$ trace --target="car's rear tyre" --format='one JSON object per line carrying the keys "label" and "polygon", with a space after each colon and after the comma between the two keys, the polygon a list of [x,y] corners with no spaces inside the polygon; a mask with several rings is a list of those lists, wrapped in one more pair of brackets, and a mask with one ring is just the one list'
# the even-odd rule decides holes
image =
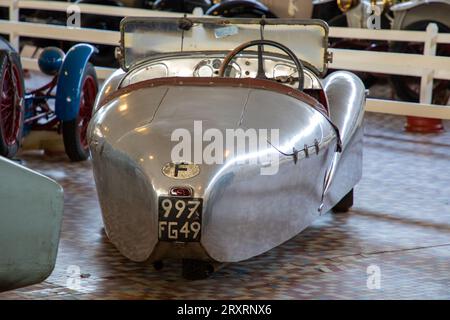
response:
{"label": "car's rear tyre", "polygon": [[24,118],[24,88],[23,73],[18,55],[14,52],[0,51],[0,155],[9,158],[14,157],[20,146],[22,137]]}
{"label": "car's rear tyre", "polygon": [[344,213],[349,211],[349,210],[353,205],[353,195],[354,191],[353,189],[343,197],[332,209],[333,212],[336,213]]}
{"label": "car's rear tyre", "polygon": [[199,260],[187,259],[182,259],[182,275],[184,279],[191,280],[200,280],[208,278],[214,271],[214,267],[210,263],[203,261]]}
{"label": "car's rear tyre", "polygon": [[95,69],[92,64],[88,63],[85,70],[82,80],[80,103],[79,112],[76,119],[69,121],[62,121],[62,127],[63,139],[66,153],[72,161],[81,161],[86,160],[89,156],[89,149],[87,141],[87,127],[92,115],[92,112],[95,100],[98,90],[97,76],[96,75]]}

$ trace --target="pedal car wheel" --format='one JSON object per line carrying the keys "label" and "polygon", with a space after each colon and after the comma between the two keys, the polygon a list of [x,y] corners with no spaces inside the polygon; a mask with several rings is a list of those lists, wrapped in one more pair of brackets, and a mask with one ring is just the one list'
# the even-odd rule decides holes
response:
{"label": "pedal car wheel", "polygon": [[335,213],[341,213],[348,212],[349,210],[353,205],[353,189],[347,194],[333,207],[332,211]]}
{"label": "pedal car wheel", "polygon": [[64,121],[62,124],[63,138],[66,153],[72,161],[81,161],[86,160],[89,156],[89,151],[87,139],[87,128],[92,115],[92,111],[96,96],[98,91],[98,87],[96,73],[93,65],[88,64],[85,71],[82,82],[80,102],[79,113],[76,119],[69,121]]}
{"label": "pedal car wheel", "polygon": [[5,157],[12,158],[17,152],[20,146],[24,119],[24,105],[23,101],[24,95],[24,85],[22,68],[18,56],[13,51],[10,55],[7,51],[0,51],[0,155]]}

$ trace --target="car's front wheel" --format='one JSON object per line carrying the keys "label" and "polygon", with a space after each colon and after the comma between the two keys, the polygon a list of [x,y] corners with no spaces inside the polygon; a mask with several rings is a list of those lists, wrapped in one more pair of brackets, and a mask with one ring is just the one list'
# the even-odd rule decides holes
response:
{"label": "car's front wheel", "polygon": [[333,212],[336,213],[343,213],[348,212],[353,205],[353,193],[354,193],[353,189],[343,197],[332,209]]}
{"label": "car's front wheel", "polygon": [[63,139],[66,153],[72,161],[81,161],[86,160],[89,156],[89,149],[87,139],[87,128],[92,115],[93,107],[98,90],[98,86],[96,74],[94,66],[89,63],[86,67],[83,77],[82,82],[79,112],[76,119],[69,121],[62,121],[62,127]]}

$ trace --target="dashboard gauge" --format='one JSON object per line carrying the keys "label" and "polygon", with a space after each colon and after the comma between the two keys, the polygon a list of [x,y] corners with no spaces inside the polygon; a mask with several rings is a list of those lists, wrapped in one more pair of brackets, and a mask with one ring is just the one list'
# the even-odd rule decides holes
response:
{"label": "dashboard gauge", "polygon": [[222,62],[220,59],[214,59],[213,64],[212,62],[212,66],[215,70],[219,70],[221,66]]}
{"label": "dashboard gauge", "polygon": [[274,66],[273,71],[273,78],[282,77],[287,77],[291,76],[294,77],[298,77],[298,73],[296,68],[286,64],[278,64]]}
{"label": "dashboard gauge", "polygon": [[[201,77],[206,78],[213,77],[217,77],[224,58],[217,56],[206,57],[192,57],[170,60],[166,59],[149,65],[143,65],[130,72],[128,76],[123,79],[120,85],[122,87],[135,83],[155,78],[174,77]],[[298,71],[294,65],[277,57],[267,57],[265,60],[265,70],[268,78],[288,86],[295,87],[298,83]],[[241,78],[245,77],[252,78],[256,78],[258,64],[257,59],[253,56],[243,56],[237,58],[231,62],[225,71],[224,76],[230,78]],[[321,88],[320,82],[314,74],[306,68],[304,68],[304,88]]]}
{"label": "dashboard gauge", "polygon": [[[211,60],[207,59],[203,60],[196,65],[193,72],[193,77],[210,77],[217,76],[222,63],[222,59],[215,59]],[[232,63],[225,72],[225,77],[236,78],[241,78],[241,70],[240,66],[236,63]]]}
{"label": "dashboard gauge", "polygon": [[214,73],[214,72],[211,66],[207,65],[203,65],[199,67],[197,71],[198,75],[196,76],[201,77],[212,77]]}
{"label": "dashboard gauge", "polygon": [[213,70],[211,66],[211,61],[209,60],[202,60],[196,65],[193,72],[193,76],[196,77],[211,77],[213,74]]}
{"label": "dashboard gauge", "polygon": [[146,67],[135,72],[130,73],[130,75],[122,81],[122,86],[124,86],[135,83],[151,79],[158,78],[169,77],[169,70],[166,64],[162,63],[157,63],[157,64],[146,66]]}

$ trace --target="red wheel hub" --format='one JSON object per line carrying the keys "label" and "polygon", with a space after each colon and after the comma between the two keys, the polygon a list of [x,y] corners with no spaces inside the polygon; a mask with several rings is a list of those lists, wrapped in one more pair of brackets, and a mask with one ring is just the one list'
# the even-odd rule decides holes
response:
{"label": "red wheel hub", "polygon": [[97,93],[97,88],[96,81],[93,76],[88,75],[84,80],[82,87],[79,112],[78,119],[78,125],[80,137],[80,141],[83,148],[88,148],[87,135],[87,128],[92,115],[92,111]]}
{"label": "red wheel hub", "polygon": [[3,138],[7,145],[12,145],[16,143],[19,135],[21,121],[21,117],[23,116],[21,105],[21,98],[23,95],[23,89],[19,71],[14,64],[11,68],[8,64],[2,73],[2,86],[0,89],[0,123],[1,131],[3,134]]}

